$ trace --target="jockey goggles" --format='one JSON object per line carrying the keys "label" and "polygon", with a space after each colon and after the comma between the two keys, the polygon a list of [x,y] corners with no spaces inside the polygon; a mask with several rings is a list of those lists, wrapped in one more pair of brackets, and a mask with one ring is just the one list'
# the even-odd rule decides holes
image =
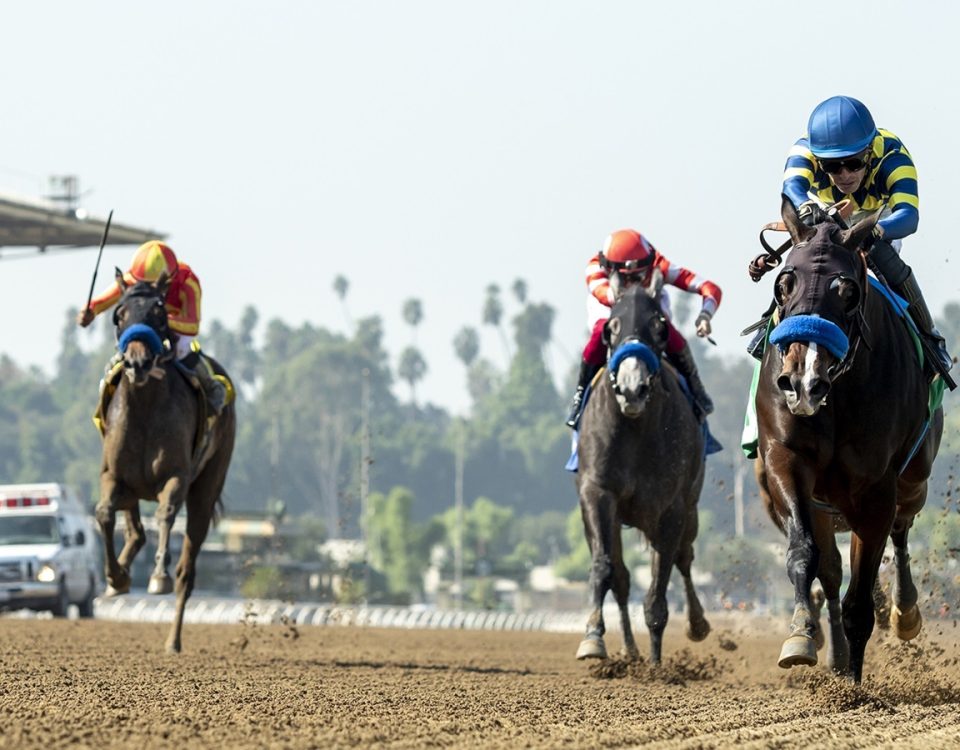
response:
{"label": "jockey goggles", "polygon": [[829,174],[838,174],[845,169],[850,172],[856,172],[866,167],[868,163],[865,152],[858,155],[842,159],[823,159],[819,160],[819,164],[823,171]]}
{"label": "jockey goggles", "polygon": [[619,262],[610,260],[601,251],[600,256],[600,263],[601,267],[614,271],[631,273],[645,268],[651,265],[654,259],[653,254],[641,259],[635,259]]}

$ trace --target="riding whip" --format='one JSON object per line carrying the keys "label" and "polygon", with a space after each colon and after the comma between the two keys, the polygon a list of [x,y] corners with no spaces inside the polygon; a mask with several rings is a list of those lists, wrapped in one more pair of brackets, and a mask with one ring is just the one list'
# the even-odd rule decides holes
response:
{"label": "riding whip", "polygon": [[86,307],[84,309],[89,308],[92,299],[99,267],[104,247],[106,243],[112,219],[113,209],[111,209],[108,216],[101,239],[97,260],[91,283]]}

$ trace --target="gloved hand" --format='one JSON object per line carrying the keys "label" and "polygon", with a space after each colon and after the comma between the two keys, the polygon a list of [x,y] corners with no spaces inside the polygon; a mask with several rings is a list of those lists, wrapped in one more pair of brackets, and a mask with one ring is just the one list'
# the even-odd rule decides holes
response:
{"label": "gloved hand", "polygon": [[806,201],[798,208],[798,214],[802,222],[808,227],[812,227],[829,219],[827,212],[815,201]]}
{"label": "gloved hand", "polygon": [[95,316],[92,310],[88,308],[85,308],[79,312],[77,316],[77,324],[83,327],[87,327],[94,320]]}
{"label": "gloved hand", "polygon": [[697,336],[702,338],[709,336],[712,331],[711,320],[711,315],[705,311],[701,311],[695,321],[696,330]]}

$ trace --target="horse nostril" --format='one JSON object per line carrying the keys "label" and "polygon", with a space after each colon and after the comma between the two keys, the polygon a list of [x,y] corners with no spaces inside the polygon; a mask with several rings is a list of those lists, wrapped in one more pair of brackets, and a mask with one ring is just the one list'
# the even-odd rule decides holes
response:
{"label": "horse nostril", "polygon": [[792,391],[794,390],[791,378],[788,374],[782,374],[777,380],[777,385],[780,390],[784,392]]}
{"label": "horse nostril", "polygon": [[809,388],[810,397],[813,402],[818,402],[825,398],[830,388],[830,383],[822,378],[815,378],[811,380]]}

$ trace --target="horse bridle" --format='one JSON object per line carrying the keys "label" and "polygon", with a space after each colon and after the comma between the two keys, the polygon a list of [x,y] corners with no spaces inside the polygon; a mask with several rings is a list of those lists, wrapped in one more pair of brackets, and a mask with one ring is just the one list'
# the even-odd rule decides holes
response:
{"label": "horse bridle", "polygon": [[[830,366],[826,371],[833,382],[852,367],[854,359],[861,343],[870,350],[871,346],[867,336],[869,330],[864,311],[869,287],[867,253],[862,249],[849,251],[856,253],[859,259],[858,267],[860,272],[855,280],[841,274],[836,279],[847,279],[856,285],[858,293],[858,298],[856,307],[845,313],[845,317],[851,320],[850,329],[847,335],[850,344],[844,357]],[[775,296],[776,308],[779,319],[783,321],[783,306]],[[782,275],[793,270],[794,266],[785,266],[775,281],[775,290]]]}

